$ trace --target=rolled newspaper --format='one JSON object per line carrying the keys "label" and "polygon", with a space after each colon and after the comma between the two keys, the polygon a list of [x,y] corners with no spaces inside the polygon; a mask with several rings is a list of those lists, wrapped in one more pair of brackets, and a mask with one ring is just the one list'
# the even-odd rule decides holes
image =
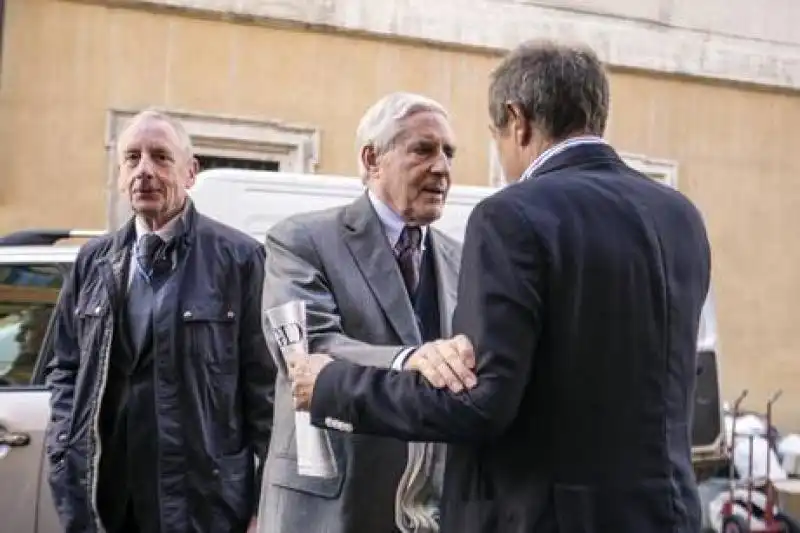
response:
{"label": "rolled newspaper", "polygon": [[[288,363],[291,359],[307,357],[308,349],[305,302],[301,300],[294,300],[287,303],[267,310],[266,315],[269,330],[280,347],[280,353],[273,354],[280,372],[288,377]],[[337,476],[337,467],[327,431],[316,427],[311,424],[309,412],[295,411],[295,430],[298,470],[298,475],[321,478],[331,478]]]}

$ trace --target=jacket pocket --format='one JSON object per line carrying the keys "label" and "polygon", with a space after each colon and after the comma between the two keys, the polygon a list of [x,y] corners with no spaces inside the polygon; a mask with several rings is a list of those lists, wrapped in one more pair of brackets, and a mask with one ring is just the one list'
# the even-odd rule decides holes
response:
{"label": "jacket pocket", "polygon": [[236,345],[238,318],[237,313],[232,307],[221,302],[212,300],[203,302],[191,302],[184,306],[182,313],[183,332],[184,344],[191,355],[203,361],[211,372],[229,374],[238,372],[238,362]]}
{"label": "jacket pocket", "polygon": [[110,305],[107,300],[101,298],[96,292],[89,295],[82,295],[75,310],[76,319],[78,333],[77,335],[80,345],[81,357],[93,357],[99,349],[103,338],[104,319],[106,314],[110,312]]}
{"label": "jacket pocket", "polygon": [[329,499],[337,499],[341,493],[345,479],[345,467],[337,456],[337,475],[329,479],[302,476],[298,474],[297,460],[283,456],[275,456],[268,458],[265,468],[265,475],[267,480],[271,485],[318,497]]}
{"label": "jacket pocket", "polygon": [[246,448],[235,453],[208,459],[205,467],[189,473],[190,487],[190,504],[193,520],[203,526],[197,530],[209,533],[235,531],[245,531],[255,509],[255,457],[251,449]]}
{"label": "jacket pocket", "polygon": [[62,466],[64,462],[64,457],[68,448],[69,440],[69,429],[66,421],[61,421],[57,423],[51,423],[47,429],[45,439],[45,447],[46,455],[50,463],[51,470],[59,466]]}
{"label": "jacket pocket", "polygon": [[558,483],[554,487],[554,499],[558,531],[566,533],[604,533],[612,531],[646,531],[652,533],[665,533],[674,531],[677,518],[674,507],[676,495],[669,480],[643,480],[622,486],[567,485]]}
{"label": "jacket pocket", "polygon": [[[597,494],[595,488],[591,486],[555,484],[553,498],[555,510],[555,518],[558,525],[558,531],[566,533],[605,533],[601,530],[597,530],[598,522],[602,517],[597,516]],[[624,529],[615,531],[630,531]]]}

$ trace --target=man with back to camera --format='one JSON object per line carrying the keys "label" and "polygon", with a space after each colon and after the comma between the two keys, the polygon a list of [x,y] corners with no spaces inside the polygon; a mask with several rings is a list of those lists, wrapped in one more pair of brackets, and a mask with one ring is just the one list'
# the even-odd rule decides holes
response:
{"label": "man with back to camera", "polygon": [[264,458],[270,437],[275,370],[264,339],[260,316],[264,249],[255,239],[197,213],[186,191],[194,184],[197,167],[189,137],[179,121],[150,109],[133,117],[118,142],[119,184],[135,214],[120,230],[90,241],[80,249],[70,279],[65,283],[55,312],[53,352],[47,372],[52,414],[45,438],[50,465],[50,486],[65,533],[244,533],[255,520],[257,497],[255,457]]}
{"label": "man with back to camera", "polygon": [[518,181],[479,203],[470,216],[464,244],[453,339],[435,345],[443,358],[475,351],[477,386],[460,393],[434,388],[412,373],[365,367],[317,354],[292,369],[297,407],[309,408],[314,424],[333,418],[358,433],[449,442],[442,506],[442,533],[697,533],[700,529],[700,506],[691,461],[690,419],[696,369],[695,354],[699,320],[710,279],[710,250],[703,222],[696,208],[681,194],[629,168],[602,138],[608,116],[609,86],[603,67],[592,50],[543,42],[523,44],[506,57],[492,75],[489,94],[491,126],[506,176]]}
{"label": "man with back to camera", "polygon": [[[470,360],[443,360],[429,347],[412,351],[425,341],[449,336],[461,245],[429,225],[441,216],[450,187],[455,140],[446,111],[440,104],[424,96],[403,92],[389,94],[374,104],[364,115],[357,129],[358,162],[366,190],[354,203],[325,211],[294,216],[274,226],[266,239],[267,256],[264,299],[264,310],[298,298],[306,301],[310,349],[330,353],[335,357],[373,366],[415,369],[438,386],[448,386],[458,390],[473,379]],[[259,523],[260,533],[392,533],[435,533],[438,529],[438,506],[444,455],[443,446],[331,433],[338,470],[336,478],[323,480],[298,475],[294,435],[294,413],[288,383],[280,376],[277,383],[274,436],[265,468]]]}

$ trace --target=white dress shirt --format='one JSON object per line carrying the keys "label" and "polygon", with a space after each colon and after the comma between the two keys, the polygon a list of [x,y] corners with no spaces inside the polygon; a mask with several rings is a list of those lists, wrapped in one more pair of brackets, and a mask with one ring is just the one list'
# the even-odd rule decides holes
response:
{"label": "white dress shirt", "polygon": [[591,144],[602,144],[606,145],[607,143],[603,138],[592,135],[583,135],[569,138],[555,144],[546,150],[536,158],[521,176],[520,181],[523,181],[531,177],[535,171],[539,168],[548,160],[554,156],[576,146]]}

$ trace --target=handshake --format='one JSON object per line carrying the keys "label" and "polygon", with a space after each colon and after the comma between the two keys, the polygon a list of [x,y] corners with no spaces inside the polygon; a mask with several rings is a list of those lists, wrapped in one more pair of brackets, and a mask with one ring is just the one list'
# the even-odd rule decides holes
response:
{"label": "handshake", "polygon": [[[403,366],[403,370],[417,371],[432,385],[437,388],[447,388],[454,393],[473,388],[477,383],[475,372],[476,361],[473,346],[465,335],[458,335],[450,339],[429,342],[414,350],[407,358]],[[293,357],[288,362],[289,376],[292,382],[292,392],[296,410],[308,410],[311,404],[315,382],[322,369],[334,359],[324,354],[311,354],[306,357]]]}

